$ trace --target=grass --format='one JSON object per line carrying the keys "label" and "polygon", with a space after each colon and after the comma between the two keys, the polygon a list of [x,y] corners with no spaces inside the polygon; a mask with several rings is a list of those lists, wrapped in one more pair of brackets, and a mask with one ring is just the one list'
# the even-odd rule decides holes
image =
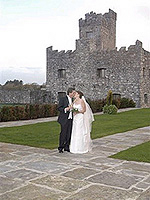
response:
{"label": "grass", "polygon": [[106,115],[108,114],[103,115],[99,115],[95,116],[95,121],[93,124],[92,134],[92,138],[94,139],[117,133],[124,132],[147,126],[149,126],[150,124],[150,108],[143,108],[145,109],[140,109],[134,110],[118,113],[115,115]]}
{"label": "grass", "polygon": [[150,163],[150,141],[145,143],[144,143],[128,149],[129,150],[125,150],[118,153],[112,156],[109,157],[114,158],[125,160],[132,161],[148,162]]}
{"label": "grass", "polygon": [[57,147],[58,145],[58,140],[59,136],[60,128],[57,122],[46,122],[44,123],[40,123],[29,125],[25,125],[16,127],[12,127],[0,128],[0,142],[3,142],[17,144],[26,145],[35,147],[52,149]]}
{"label": "grass", "polygon": [[[36,147],[54,149],[52,148],[57,148],[58,144],[60,129],[60,125],[56,122],[47,122],[43,123],[40,123],[15,127],[0,128],[0,142],[12,143],[17,144],[26,145]],[[120,132],[124,132],[142,127],[149,126],[150,124],[150,108],[146,108],[144,109],[140,109],[128,111],[116,114],[117,115],[97,115],[95,116],[95,120],[93,123],[92,134],[91,132],[92,139],[103,137],[109,135],[115,134]]]}

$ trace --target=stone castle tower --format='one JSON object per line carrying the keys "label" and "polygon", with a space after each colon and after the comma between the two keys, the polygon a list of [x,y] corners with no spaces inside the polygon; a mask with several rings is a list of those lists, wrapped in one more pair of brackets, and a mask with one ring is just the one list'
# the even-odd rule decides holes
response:
{"label": "stone castle tower", "polygon": [[104,15],[91,12],[86,14],[84,19],[79,19],[79,38],[76,42],[76,49],[73,51],[70,50],[65,52],[64,50],[59,52],[52,49],[52,46],[47,48],[47,74],[46,81],[47,91],[51,91],[52,102],[57,102],[59,97],[63,96],[68,88],[73,86],[77,90],[81,90],[86,98],[89,98],[93,100],[105,98],[109,89],[113,90],[114,98],[119,96],[133,99],[136,103],[136,107],[146,107],[150,106],[150,52],[146,51],[142,48],[142,42],[136,41],[135,45],[130,45],[127,50],[126,47],[121,47],[118,51],[116,47],[116,23],[117,15],[113,10],[109,9],[109,12],[104,14]]}
{"label": "stone castle tower", "polygon": [[85,20],[82,19],[82,17],[79,21],[79,40],[77,40],[77,48],[80,43],[85,42],[86,42],[88,46],[89,44],[90,50],[99,50],[97,51],[104,50],[111,50],[115,48],[116,44],[116,14],[114,11],[110,10],[109,9],[109,13],[104,14],[104,15],[91,12],[86,14],[85,16]]}

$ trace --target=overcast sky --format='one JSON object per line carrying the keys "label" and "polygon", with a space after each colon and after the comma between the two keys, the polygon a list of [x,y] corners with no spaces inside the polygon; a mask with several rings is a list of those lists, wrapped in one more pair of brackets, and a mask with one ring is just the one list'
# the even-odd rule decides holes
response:
{"label": "overcast sky", "polygon": [[42,85],[46,80],[45,76],[46,74],[46,48],[52,45],[54,50],[75,50],[75,40],[79,38],[78,20],[85,17],[85,14],[92,11],[94,12],[103,14],[109,11],[109,8],[113,10],[117,13],[117,26],[116,45],[119,49],[122,45],[127,47],[134,44],[137,39],[143,42],[143,49],[150,51],[150,0],[0,0],[0,84],[4,84],[8,80],[12,80],[16,79],[21,80],[25,83],[31,83],[35,82]]}

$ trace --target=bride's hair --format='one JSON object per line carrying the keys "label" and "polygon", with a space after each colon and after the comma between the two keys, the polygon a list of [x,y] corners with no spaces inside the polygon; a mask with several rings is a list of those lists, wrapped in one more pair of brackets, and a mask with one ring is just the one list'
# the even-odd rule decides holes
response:
{"label": "bride's hair", "polygon": [[81,99],[83,95],[84,94],[80,91],[76,91],[79,95],[80,100]]}

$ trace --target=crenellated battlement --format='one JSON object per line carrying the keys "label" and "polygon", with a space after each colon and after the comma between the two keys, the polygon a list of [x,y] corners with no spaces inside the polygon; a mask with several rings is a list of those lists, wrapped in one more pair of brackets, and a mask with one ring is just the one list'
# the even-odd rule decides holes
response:
{"label": "crenellated battlement", "polygon": [[67,57],[71,55],[72,55],[73,51],[71,50],[66,50],[68,51],[63,50],[59,51],[57,50],[53,50],[53,46],[51,46],[47,48],[47,56],[48,58],[55,57],[60,57],[64,56],[65,57],[66,56]]}
{"label": "crenellated battlement", "polygon": [[85,14],[85,19],[79,19],[79,38],[88,42],[89,41],[90,41],[89,45],[92,46],[94,45],[96,47],[90,48],[93,52],[93,49],[96,50],[110,50],[115,48],[116,46],[116,23],[117,15],[113,10],[109,9],[109,12],[102,15],[100,12],[100,14],[96,14],[96,13],[92,11],[92,12]]}
{"label": "crenellated battlement", "polygon": [[119,50],[119,52],[123,53],[128,52],[137,52],[137,50],[141,50],[142,48],[142,42],[138,40],[135,42],[135,45],[131,45],[127,48],[125,47],[121,47]]}
{"label": "crenellated battlement", "polygon": [[85,15],[85,19],[80,18],[79,21],[79,27],[84,26],[95,23],[99,25],[102,24],[108,23],[109,25],[110,20],[112,20],[116,21],[117,19],[117,15],[113,10],[109,9],[109,12],[102,15],[101,13],[99,14],[94,13],[96,12],[91,11],[90,13],[86,13]]}

